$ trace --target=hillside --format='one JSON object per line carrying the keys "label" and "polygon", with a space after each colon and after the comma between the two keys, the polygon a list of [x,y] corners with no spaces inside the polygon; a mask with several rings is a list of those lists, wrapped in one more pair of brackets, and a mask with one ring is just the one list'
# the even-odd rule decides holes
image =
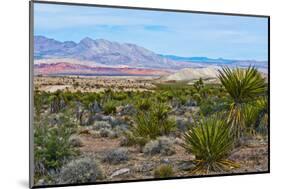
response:
{"label": "hillside", "polygon": [[217,69],[219,68],[211,67],[207,67],[205,68],[186,68],[179,71],[163,77],[160,79],[163,81],[187,81],[194,80],[199,78],[206,79],[213,79],[217,77]]}

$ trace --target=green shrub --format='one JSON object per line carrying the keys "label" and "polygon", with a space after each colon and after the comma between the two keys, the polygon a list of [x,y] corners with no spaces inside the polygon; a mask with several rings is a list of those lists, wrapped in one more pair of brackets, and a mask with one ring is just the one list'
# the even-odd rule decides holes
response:
{"label": "green shrub", "polygon": [[205,116],[209,116],[216,113],[221,112],[228,108],[229,106],[229,104],[227,100],[225,99],[220,99],[216,97],[209,97],[205,99],[203,99],[200,103],[200,109],[201,113]]}
{"label": "green shrub", "polygon": [[165,178],[174,176],[174,174],[173,167],[170,165],[163,165],[159,166],[159,167],[155,169],[154,173],[154,177],[157,178]]}
{"label": "green shrub", "polygon": [[116,92],[112,94],[114,95],[111,97],[115,100],[121,101],[124,100],[128,97],[126,93],[124,92],[117,92],[119,93]]}
{"label": "green shrub", "polygon": [[47,171],[51,169],[56,170],[62,166],[64,160],[69,158],[77,154],[77,152],[72,145],[70,139],[71,133],[72,135],[71,129],[63,127],[55,127],[49,128],[40,126],[36,128],[34,133],[34,137],[35,167],[35,174],[44,175]]}
{"label": "green shrub", "polygon": [[111,114],[116,113],[116,103],[114,101],[110,100],[108,100],[105,104],[104,102],[103,109],[104,113],[107,115]]}
{"label": "green shrub", "polygon": [[136,103],[136,108],[142,111],[146,111],[150,109],[152,102],[150,99],[146,98],[142,99],[139,99]]}
{"label": "green shrub", "polygon": [[125,135],[121,138],[120,145],[123,146],[132,146],[136,144],[141,145],[139,146],[144,146],[149,140],[149,139],[145,137],[135,136],[134,135],[132,132],[133,131],[126,131],[122,134]]}
{"label": "green shrub", "polygon": [[190,153],[195,154],[196,162],[196,166],[193,173],[207,173],[211,171],[219,172],[220,171],[226,171],[232,168],[237,166],[235,163],[227,159],[234,145],[234,139],[229,126],[227,125],[225,121],[220,120],[215,117],[206,118],[196,122],[194,127],[184,134],[184,138],[185,142],[182,146]]}
{"label": "green shrub", "polygon": [[263,134],[267,133],[268,119],[268,108],[267,99],[265,98],[261,98],[257,100],[247,104],[243,106],[242,112],[245,129],[246,132],[249,133],[254,134],[258,133]]}
{"label": "green shrub", "polygon": [[156,139],[158,136],[167,135],[176,130],[176,125],[175,120],[168,118],[169,108],[166,104],[162,103],[154,103],[150,109],[149,111],[141,111],[137,113],[135,117],[135,121],[136,125],[134,125],[131,129],[132,133],[134,137],[140,137],[145,138],[148,140],[152,139]]}
{"label": "green shrub", "polygon": [[204,83],[201,77],[200,79],[193,84],[193,86],[198,93],[204,88]]}
{"label": "green shrub", "polygon": [[60,168],[64,161],[78,154],[78,151],[73,147],[73,143],[71,141],[71,136],[73,133],[73,128],[64,126],[64,124],[68,125],[68,123],[60,123],[59,125],[53,126],[48,125],[48,117],[47,120],[41,120],[41,123],[36,122],[34,126],[34,142],[35,164],[35,174],[40,176],[46,174],[50,169],[55,170]]}
{"label": "green shrub", "polygon": [[61,184],[75,184],[80,183],[95,182],[99,179],[103,179],[103,173],[98,162],[92,158],[90,157],[81,157],[83,158],[76,159],[71,161],[62,167],[60,173],[58,177],[58,183]]}

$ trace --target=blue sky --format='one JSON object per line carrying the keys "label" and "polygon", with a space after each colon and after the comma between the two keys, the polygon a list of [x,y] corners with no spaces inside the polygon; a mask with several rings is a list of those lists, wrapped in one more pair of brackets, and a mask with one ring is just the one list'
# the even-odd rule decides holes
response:
{"label": "blue sky", "polygon": [[258,60],[267,60],[268,41],[267,18],[217,15],[204,14],[165,12],[124,9],[102,8],[95,7],[73,6],[35,3],[34,14],[34,31],[35,35],[41,35],[61,41],[73,41],[77,42],[86,37],[97,39],[101,38],[122,43],[133,43],[146,48],[160,54],[169,54],[188,57],[195,56],[204,56],[212,58],[220,58]]}

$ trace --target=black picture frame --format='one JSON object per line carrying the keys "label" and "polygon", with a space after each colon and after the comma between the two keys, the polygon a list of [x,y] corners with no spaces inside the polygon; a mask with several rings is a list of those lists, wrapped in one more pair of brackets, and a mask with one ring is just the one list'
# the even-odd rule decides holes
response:
{"label": "black picture frame", "polygon": [[[76,3],[64,2],[32,0],[29,3],[29,188],[40,188],[63,187],[72,186],[93,185],[123,183],[141,182],[150,181],[172,180],[179,179],[201,178],[210,177],[236,176],[242,175],[265,174],[270,173],[270,15],[246,14],[237,13],[215,12],[200,11],[188,10],[170,9],[154,8],[140,7],[109,5],[96,4]],[[94,182],[71,184],[48,185],[38,186],[33,186],[33,168],[34,164],[33,153],[33,115],[33,79],[34,47],[33,48],[34,40],[34,4],[38,3],[43,4],[52,4],[63,5],[76,6],[99,7],[106,8],[125,9],[142,10],[151,11],[174,12],[190,13],[199,14],[205,14],[231,16],[254,17],[267,18],[268,22],[268,117],[269,115],[268,124],[268,171],[252,172],[239,173],[223,174],[218,174],[198,176],[173,177],[169,178],[155,178],[151,179],[131,180],[114,181],[106,182]]]}

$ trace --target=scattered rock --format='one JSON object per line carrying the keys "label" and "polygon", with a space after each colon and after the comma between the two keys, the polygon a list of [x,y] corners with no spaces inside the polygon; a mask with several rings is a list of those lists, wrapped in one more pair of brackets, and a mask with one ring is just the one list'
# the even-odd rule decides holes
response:
{"label": "scattered rock", "polygon": [[35,184],[38,186],[45,185],[46,183],[44,179],[39,179],[37,183]]}
{"label": "scattered rock", "polygon": [[138,172],[148,172],[153,170],[154,168],[154,164],[152,163],[144,163],[146,164],[136,166],[135,170]]}
{"label": "scattered rock", "polygon": [[165,159],[161,159],[160,162],[166,164],[168,164],[172,162],[167,158],[163,158]]}
{"label": "scattered rock", "polygon": [[188,171],[194,168],[195,166],[195,164],[191,161],[183,161],[185,162],[181,162],[178,166],[178,169],[185,171]]}
{"label": "scattered rock", "polygon": [[121,169],[120,169],[112,173],[110,177],[112,178],[115,177],[122,175],[128,174],[130,171],[130,169],[128,168],[123,168]]}

